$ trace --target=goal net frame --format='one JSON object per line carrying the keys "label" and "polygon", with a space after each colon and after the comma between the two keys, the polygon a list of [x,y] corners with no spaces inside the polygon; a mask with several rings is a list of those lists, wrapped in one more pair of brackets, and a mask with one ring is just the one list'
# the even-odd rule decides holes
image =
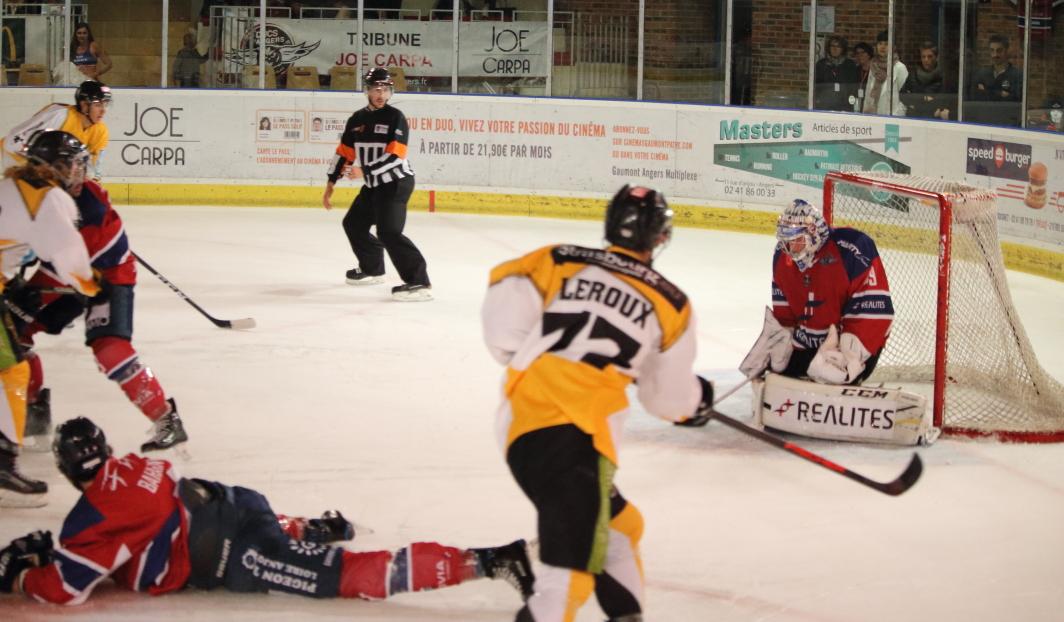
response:
{"label": "goal net frame", "polygon": [[[933,364],[922,345],[918,356],[891,356],[892,340],[903,344],[896,348],[908,348],[907,336],[891,335],[870,382],[885,381],[932,385],[933,425],[949,436],[989,437],[1018,442],[1064,442],[1064,387],[1040,368],[1009,295],[997,231],[996,195],[992,191],[945,180],[898,174],[829,172],[825,176],[823,191],[823,214],[829,225],[850,226],[867,232],[878,227],[904,231],[899,238],[920,238],[919,250],[892,247],[892,240],[876,240],[892,291],[900,278],[919,281],[922,271],[900,261],[904,255],[921,255],[925,264],[937,255],[934,287]],[[960,280],[970,291],[972,282],[992,289],[983,304],[997,307],[989,314],[1003,322],[1001,342],[996,345],[1006,363],[970,373],[960,367],[969,363],[962,349],[969,346],[967,333],[962,340],[959,330],[977,331],[978,327],[968,318],[957,317],[958,327],[950,331],[951,293]],[[914,313],[904,309],[905,301],[895,300],[895,323],[908,312],[908,320],[930,323],[924,299]],[[955,234],[963,245],[960,258],[954,257]],[[987,398],[986,412],[968,416],[983,406],[979,392]],[[927,208],[937,209],[937,231],[932,231],[933,214]],[[986,338],[985,346],[993,355],[996,342]],[[898,362],[903,358],[917,358],[920,365]],[[900,259],[892,275],[891,254]],[[995,399],[1010,405],[1004,409],[994,406]],[[911,209],[915,226],[905,220]],[[959,362],[951,368],[951,353]],[[957,344],[951,349],[951,334]]]}

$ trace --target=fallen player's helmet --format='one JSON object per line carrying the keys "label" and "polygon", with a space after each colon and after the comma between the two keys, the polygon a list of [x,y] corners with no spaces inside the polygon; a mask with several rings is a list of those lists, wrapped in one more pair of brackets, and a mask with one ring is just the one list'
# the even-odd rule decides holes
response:
{"label": "fallen player's helmet", "polygon": [[363,78],[364,82],[367,87],[374,86],[382,86],[394,87],[394,80],[387,68],[381,67],[377,67],[367,71]]}
{"label": "fallen player's helmet", "polygon": [[57,130],[46,129],[35,132],[31,135],[20,153],[31,162],[48,166],[58,175],[65,188],[69,189],[84,182],[89,155],[84,145],[72,134]]}
{"label": "fallen player's helmet", "polygon": [[91,481],[99,470],[111,455],[112,451],[102,430],[86,417],[76,417],[63,423],[55,430],[52,448],[58,469],[76,486],[82,482]]}
{"label": "fallen player's helmet", "polygon": [[86,101],[91,103],[98,102],[109,104],[112,100],[111,88],[96,80],[86,80],[79,85],[75,93],[75,102],[80,106],[81,102]]}
{"label": "fallen player's helmet", "polygon": [[777,226],[777,239],[780,250],[792,258],[800,271],[805,271],[815,263],[816,254],[828,239],[829,227],[818,209],[813,205],[802,199],[795,199],[780,215]]}
{"label": "fallen player's helmet", "polygon": [[664,195],[657,191],[646,187],[625,185],[615,194],[606,211],[605,238],[611,244],[639,252],[651,251],[657,247],[668,242],[671,236],[673,212],[667,205]]}

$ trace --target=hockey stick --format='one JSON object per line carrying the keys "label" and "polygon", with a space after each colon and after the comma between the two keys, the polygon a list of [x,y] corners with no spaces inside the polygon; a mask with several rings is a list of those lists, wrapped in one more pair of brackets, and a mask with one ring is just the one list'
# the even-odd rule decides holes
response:
{"label": "hockey stick", "polygon": [[750,427],[737,420],[710,408],[709,416],[738,431],[775,446],[857,482],[888,495],[897,496],[903,493],[913,486],[921,475],[923,468],[919,455],[915,453],[905,470],[896,478],[889,482],[878,482],[830,461],[801,447],[758,429]]}
{"label": "hockey stick", "polygon": [[221,328],[246,329],[254,328],[256,324],[254,318],[244,318],[233,320],[221,320],[212,316],[188,297],[185,293],[146,262],[142,257],[131,251],[135,259],[159,279],[181,298],[198,311],[215,325]]}
{"label": "hockey stick", "polygon": [[736,385],[723,394],[714,398],[713,402],[713,406],[715,406],[748,384],[753,380],[760,377],[765,370],[763,369],[745,378],[741,382]]}

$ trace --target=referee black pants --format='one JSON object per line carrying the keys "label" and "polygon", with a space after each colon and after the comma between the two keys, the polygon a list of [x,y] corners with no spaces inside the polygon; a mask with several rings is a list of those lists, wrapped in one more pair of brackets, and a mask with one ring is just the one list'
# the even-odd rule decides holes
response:
{"label": "referee black pants", "polygon": [[[403,282],[410,284],[430,285],[425,259],[413,242],[402,233],[405,226],[407,204],[415,185],[414,177],[407,177],[372,188],[363,186],[343,219],[343,228],[362,271],[370,275],[383,275],[385,271],[383,255],[385,250]],[[376,237],[369,232],[372,226],[376,226]]]}

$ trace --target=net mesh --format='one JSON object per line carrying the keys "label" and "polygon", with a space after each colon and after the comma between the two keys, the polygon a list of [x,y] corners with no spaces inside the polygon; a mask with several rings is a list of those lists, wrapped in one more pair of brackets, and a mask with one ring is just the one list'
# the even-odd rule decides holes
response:
{"label": "net mesh", "polygon": [[[989,191],[946,180],[895,174],[862,174],[861,179],[882,181],[940,194],[953,205],[948,317],[947,365],[942,420],[944,433],[988,434],[1015,440],[1040,441],[1064,441],[1064,387],[1045,372],[1038,363],[1011,300],[997,234],[995,195]],[[838,179],[829,201],[833,227],[853,227],[871,235],[880,251],[892,294],[895,316],[890,337],[870,381],[934,384],[940,207],[938,202]]]}

